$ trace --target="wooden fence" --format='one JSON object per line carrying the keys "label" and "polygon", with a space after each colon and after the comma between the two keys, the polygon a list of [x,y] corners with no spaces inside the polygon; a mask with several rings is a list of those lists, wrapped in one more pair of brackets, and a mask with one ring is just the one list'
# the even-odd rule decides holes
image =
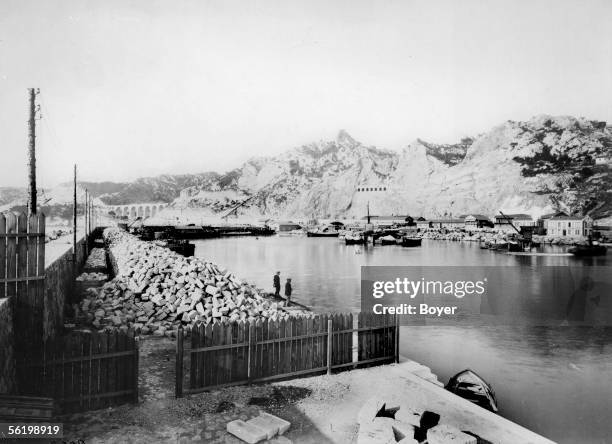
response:
{"label": "wooden fence", "polygon": [[139,347],[133,331],[114,331],[112,332],[75,332],[46,342],[42,361],[30,363],[26,369],[31,385],[21,394],[52,397],[60,407],[63,413],[103,408],[128,402],[138,402]]}
{"label": "wooden fence", "polygon": [[[288,320],[202,324],[190,329],[190,347],[185,347],[185,336],[183,330],[179,329],[176,358],[176,397],[227,386],[268,381],[324,372],[331,373],[333,369],[355,368],[359,366],[397,362],[399,354],[399,330],[396,317],[359,314],[357,328],[353,324],[353,315],[318,315],[312,318],[292,318]],[[184,379],[188,379],[188,386],[184,386]]]}
{"label": "wooden fence", "polygon": [[16,350],[27,350],[32,353],[36,352],[42,345],[42,331],[45,267],[45,218],[43,214],[27,216],[23,214],[6,213],[0,215],[0,298],[7,297],[13,299],[15,340]]}

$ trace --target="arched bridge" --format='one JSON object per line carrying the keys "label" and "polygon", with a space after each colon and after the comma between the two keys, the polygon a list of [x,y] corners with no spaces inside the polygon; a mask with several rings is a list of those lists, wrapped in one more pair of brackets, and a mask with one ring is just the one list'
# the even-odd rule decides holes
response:
{"label": "arched bridge", "polygon": [[111,205],[107,206],[109,212],[112,211],[118,216],[127,216],[130,218],[141,217],[146,218],[154,216],[158,213],[164,208],[169,205],[166,203],[138,203],[140,204],[118,205]]}

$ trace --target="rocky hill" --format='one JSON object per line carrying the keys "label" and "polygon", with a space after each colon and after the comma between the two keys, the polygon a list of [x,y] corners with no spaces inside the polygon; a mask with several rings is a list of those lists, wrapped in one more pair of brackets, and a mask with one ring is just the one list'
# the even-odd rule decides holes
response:
{"label": "rocky hill", "polygon": [[277,217],[362,217],[369,202],[372,214],[406,214],[430,217],[470,213],[525,212],[535,215],[560,210],[570,213],[609,216],[612,212],[612,177],[609,172],[612,149],[612,128],[603,122],[563,116],[555,117],[542,115],[525,122],[508,121],[475,138],[465,138],[456,144],[434,144],[418,139],[399,152],[366,146],[355,140],[345,131],[340,131],[335,140],[313,143],[292,149],[278,156],[250,159],[239,168],[224,174],[212,172],[188,175],[166,175],[150,178],[142,178],[130,183],[82,183],[102,202],[109,204],[165,202],[181,208],[197,208],[208,214],[225,214],[234,210],[239,215]]}

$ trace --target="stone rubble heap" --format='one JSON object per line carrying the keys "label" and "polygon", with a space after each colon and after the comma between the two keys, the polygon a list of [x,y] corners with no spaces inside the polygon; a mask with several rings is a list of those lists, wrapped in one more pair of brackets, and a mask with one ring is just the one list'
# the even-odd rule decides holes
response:
{"label": "stone rubble heap", "polygon": [[75,279],[78,281],[104,281],[108,279],[108,275],[104,273],[96,272],[92,272],[88,273],[86,272],[81,274]]}
{"label": "stone rubble heap", "polygon": [[478,440],[476,435],[466,433],[448,424],[440,424],[440,414],[428,411],[419,412],[411,408],[397,405],[388,405],[383,400],[376,398],[371,398],[361,408],[358,415],[359,429],[357,439],[357,444],[377,444],[386,443],[419,444],[423,443],[434,444],[477,444]]}
{"label": "stone rubble heap", "polygon": [[[236,277],[231,273],[212,263],[196,257],[187,258],[149,242],[145,242],[117,228],[107,228],[103,235],[109,250],[116,277],[97,289],[90,289],[80,307],[88,322],[99,329],[111,328],[134,329],[142,334],[174,336],[179,325],[190,326],[199,322],[205,323],[269,318],[279,320],[290,316],[283,306],[283,302],[276,302],[264,296],[262,291]],[[298,312],[291,310],[292,315],[308,315],[306,311]]]}
{"label": "stone rubble heap", "polygon": [[104,270],[106,267],[106,254],[104,248],[93,248],[90,252],[88,257],[84,265],[84,270]]}

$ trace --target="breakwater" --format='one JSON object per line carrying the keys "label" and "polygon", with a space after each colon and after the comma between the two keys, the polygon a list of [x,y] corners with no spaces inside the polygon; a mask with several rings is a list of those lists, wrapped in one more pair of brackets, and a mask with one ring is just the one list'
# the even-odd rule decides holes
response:
{"label": "breakwater", "polygon": [[198,258],[187,258],[150,242],[142,241],[124,231],[111,227],[103,232],[115,278],[98,288],[90,288],[80,304],[81,315],[87,323],[100,330],[117,328],[122,329],[132,328],[142,334],[154,334],[160,336],[175,336],[179,326],[189,327],[197,323],[202,323],[266,319],[281,320],[291,316],[307,316],[310,312],[303,310],[285,310],[284,302],[273,300],[260,289],[211,262]]}

